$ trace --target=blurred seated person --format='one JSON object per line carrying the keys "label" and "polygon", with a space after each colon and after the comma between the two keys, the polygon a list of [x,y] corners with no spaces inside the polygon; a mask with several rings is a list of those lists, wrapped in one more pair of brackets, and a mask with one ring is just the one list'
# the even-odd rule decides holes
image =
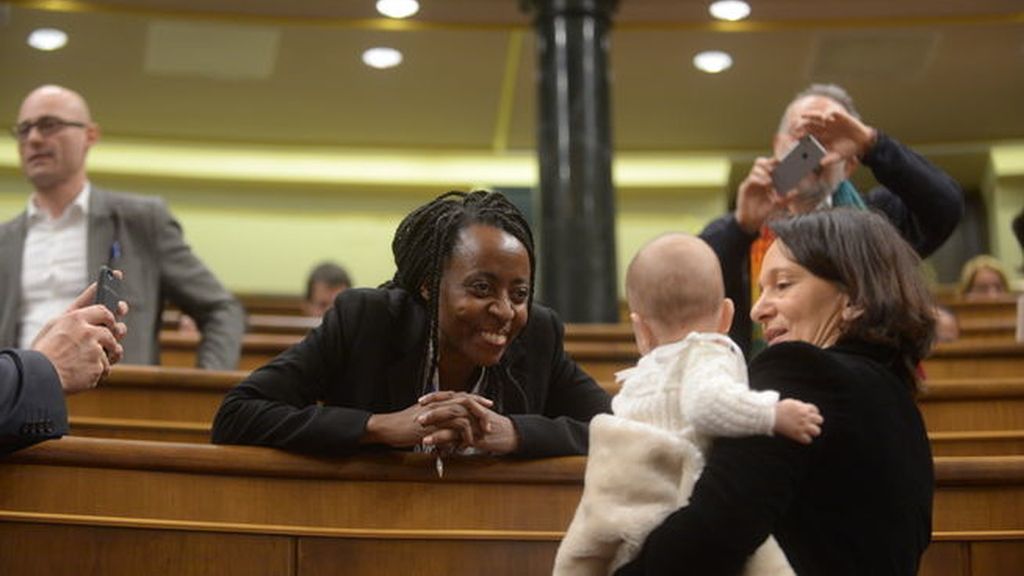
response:
{"label": "blurred seated person", "polygon": [[337,295],[352,286],[352,281],[347,271],[342,267],[332,262],[324,262],[317,265],[309,274],[306,285],[305,299],[302,304],[303,314],[307,316],[322,317],[333,304]]}
{"label": "blurred seated person", "polygon": [[959,339],[959,325],[958,320],[954,313],[948,308],[937,304],[934,309],[936,322],[935,325],[935,343],[944,343],[953,342]]}
{"label": "blurred seated person", "polygon": [[564,352],[564,326],[552,311],[533,302],[536,262],[532,234],[522,213],[499,192],[449,192],[414,210],[399,225],[391,244],[397,270],[392,280],[377,289],[354,288],[341,292],[316,328],[268,364],[256,370],[226,395],[213,423],[212,441],[219,444],[253,444],[324,455],[349,455],[363,446],[473,452],[538,457],[586,454],[589,422],[594,415],[610,411],[610,396]]}
{"label": "blurred seated person", "polygon": [[[0,454],[5,454],[44,440],[61,437],[69,430],[64,396],[93,388],[123,356],[123,349],[120,343],[127,331],[126,325],[102,305],[94,304],[96,288],[95,282],[75,299],[68,310],[45,324],[29,349],[0,349]],[[123,317],[129,310],[124,301],[118,304],[118,316]]]}
{"label": "blurred seated person", "polygon": [[959,294],[962,299],[969,300],[981,300],[998,298],[1010,292],[1008,276],[1002,264],[992,256],[986,255],[979,255],[967,261],[962,268],[959,289]]}
{"label": "blurred seated person", "polygon": [[[773,156],[757,158],[748,175],[739,186],[735,211],[710,222],[700,236],[711,245],[721,261],[727,297],[734,301],[737,309],[729,335],[748,355],[754,352],[755,326],[748,314],[758,294],[757,281],[762,260],[773,239],[768,224],[771,218],[842,206],[867,207],[882,212],[922,258],[929,256],[944,243],[960,222],[964,209],[961,188],[954,179],[923,157],[881,130],[862,121],[849,94],[835,84],[813,84],[794,98],[787,106],[773,140]],[[827,152],[818,169],[805,177],[792,190],[775,190],[771,175],[779,163],[804,135],[816,137]],[[861,165],[866,166],[880,185],[861,195],[849,179]]]}

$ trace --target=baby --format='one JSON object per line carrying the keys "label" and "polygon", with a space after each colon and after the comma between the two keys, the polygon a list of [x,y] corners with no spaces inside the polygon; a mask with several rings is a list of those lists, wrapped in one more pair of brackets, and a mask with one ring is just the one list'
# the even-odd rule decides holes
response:
{"label": "baby", "polygon": [[[612,401],[614,415],[597,415],[590,424],[590,444],[583,495],[575,516],[559,548],[554,568],[554,575],[609,574],[636,556],[649,532],[681,506],[685,506],[704,464],[704,453],[716,436],[780,435],[808,445],[819,434],[823,419],[815,406],[792,399],[780,400],[777,391],[751,391],[742,352],[726,335],[734,313],[732,301],[725,298],[719,261],[709,246],[696,237],[672,233],[655,239],[641,249],[627,269],[626,290],[635,340],[643,356],[636,366],[615,375],[622,388]],[[794,574],[774,539],[769,538],[748,561],[745,575]]]}

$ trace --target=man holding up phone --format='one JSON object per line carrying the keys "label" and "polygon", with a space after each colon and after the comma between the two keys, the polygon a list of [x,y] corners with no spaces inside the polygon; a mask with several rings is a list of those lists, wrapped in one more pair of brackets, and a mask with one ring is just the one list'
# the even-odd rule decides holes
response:
{"label": "man holding up phone", "polygon": [[123,356],[123,349],[120,343],[128,329],[121,320],[128,311],[127,303],[119,300],[111,310],[103,304],[94,304],[98,287],[93,283],[74,300],[68,310],[47,322],[29,349],[0,349],[0,455],[46,439],[59,437],[67,432],[68,424],[64,396],[93,388]]}
{"label": "man holding up phone", "polygon": [[16,139],[23,172],[34,188],[26,211],[0,226],[0,346],[28,347],[47,320],[68,306],[103,264],[125,271],[122,297],[134,311],[127,321],[130,332],[124,344],[124,362],[136,364],[156,364],[159,359],[158,334],[165,297],[196,321],[203,336],[196,355],[199,367],[215,369],[236,368],[244,326],[244,313],[241,306],[188,247],[179,225],[160,198],[114,193],[92,185],[86,174],[86,156],[101,134],[83,97],[74,91],[49,84],[33,90],[23,101],[12,133]]}
{"label": "man holding up phone", "polygon": [[[733,300],[737,309],[729,335],[750,355],[752,351],[752,324],[749,314],[754,288],[750,280],[757,277],[760,259],[771,240],[764,233],[764,224],[771,217],[839,206],[868,206],[882,211],[923,259],[943,244],[959,223],[964,211],[962,191],[954,179],[924,158],[889,136],[862,122],[850,96],[840,86],[815,84],[799,94],[787,107],[773,141],[774,157],[759,157],[739,187],[735,211],[711,222],[699,235],[712,246],[721,261],[727,296]],[[802,175],[795,186],[788,190],[777,190],[773,184],[773,175],[783,160],[809,134],[824,148],[824,155],[814,170]],[[861,163],[869,168],[880,185],[862,197],[848,180]]]}

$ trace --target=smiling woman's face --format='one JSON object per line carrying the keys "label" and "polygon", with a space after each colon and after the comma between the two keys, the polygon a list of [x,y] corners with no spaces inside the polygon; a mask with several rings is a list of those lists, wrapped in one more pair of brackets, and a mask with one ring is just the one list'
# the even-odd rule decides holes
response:
{"label": "smiling woman's face", "polygon": [[761,295],[751,311],[751,318],[762,325],[765,340],[769,346],[783,341],[802,341],[821,347],[832,346],[841,335],[842,315],[849,301],[847,295],[835,284],[816,276],[790,258],[781,241],[776,240],[765,254],[760,277]]}
{"label": "smiling woman's face", "polygon": [[526,248],[513,236],[498,228],[480,224],[469,226],[462,230],[444,270],[440,285],[438,308],[440,359],[443,367],[449,367],[459,371],[497,364],[511,341],[527,323],[530,286],[530,262]]}

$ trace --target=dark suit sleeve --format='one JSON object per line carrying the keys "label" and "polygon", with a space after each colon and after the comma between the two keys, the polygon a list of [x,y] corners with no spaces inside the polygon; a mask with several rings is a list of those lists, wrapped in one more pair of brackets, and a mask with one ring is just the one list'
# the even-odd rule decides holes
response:
{"label": "dark suit sleeve", "polygon": [[184,239],[180,224],[175,220],[161,201],[153,203],[152,222],[160,264],[161,292],[195,320],[202,336],[196,355],[197,365],[202,368],[225,370],[236,368],[240,355],[241,343],[245,328],[244,310],[241,305],[194,254]]}
{"label": "dark suit sleeve", "polygon": [[921,156],[889,136],[879,132],[876,144],[863,159],[863,163],[868,166],[882,187],[873,189],[868,195],[867,203],[885,213],[922,258],[928,257],[944,243],[956,228],[963,216],[964,204],[961,188],[953,178]]}
{"label": "dark suit sleeve", "polygon": [[219,444],[252,444],[325,455],[345,455],[356,451],[371,413],[363,410],[338,406],[327,406],[320,403],[326,395],[326,378],[340,372],[350,350],[340,307],[336,305],[326,315],[322,324],[308,333],[304,339],[252,374],[227,394],[215,418],[212,433],[212,442]]}
{"label": "dark suit sleeve", "polygon": [[730,336],[746,353],[750,353],[751,337],[751,322],[747,313],[750,309],[749,256],[751,246],[759,234],[749,234],[740,227],[733,214],[729,213],[709,223],[699,236],[712,247],[719,259],[721,266],[726,296],[734,301],[736,311],[730,331]]}
{"label": "dark suit sleeve", "polygon": [[[531,378],[550,377],[545,398],[533,400],[535,404],[543,404],[538,414],[519,414],[510,416],[519,436],[520,445],[516,455],[524,457],[542,457],[587,454],[590,419],[597,414],[611,412],[610,396],[564,352],[564,327],[555,315],[548,311],[540,318],[531,318],[531,322],[537,320],[542,329],[531,333],[530,337],[534,340],[530,353],[536,357],[542,355],[550,359],[550,372],[545,376],[531,374]],[[528,389],[535,389],[537,382],[525,383]]]}
{"label": "dark suit sleeve", "polygon": [[797,495],[809,467],[812,450],[819,450],[827,442],[828,416],[836,402],[820,381],[827,368],[827,361],[820,350],[806,344],[779,344],[763,351],[750,366],[751,387],[776,389],[785,397],[794,397],[817,404],[825,416],[825,432],[809,447],[784,438],[758,436],[716,439],[705,468],[694,489],[689,505],[675,512],[648,536],[640,556],[616,574],[621,575],[644,574],[648,575],[675,574],[684,566],[689,573],[711,576],[740,574],[747,559],[766,538]]}
{"label": "dark suit sleeve", "polygon": [[61,384],[55,369],[46,357],[36,351],[2,350],[0,354],[0,454],[5,454],[44,440],[59,437],[68,432],[67,413]]}

